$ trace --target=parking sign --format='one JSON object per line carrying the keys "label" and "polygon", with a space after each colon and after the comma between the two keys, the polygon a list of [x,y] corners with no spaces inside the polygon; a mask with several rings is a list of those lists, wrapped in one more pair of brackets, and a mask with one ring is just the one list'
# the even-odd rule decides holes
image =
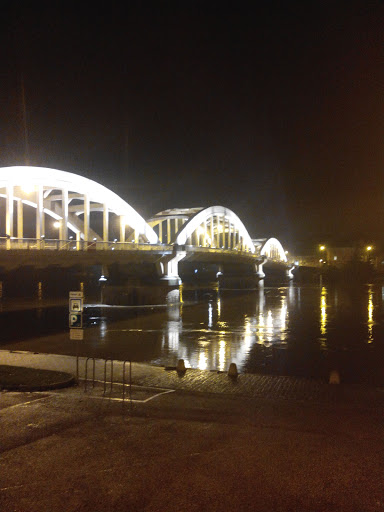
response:
{"label": "parking sign", "polygon": [[81,312],[79,313],[70,313],[69,316],[69,326],[71,329],[74,328],[82,328],[82,314]]}

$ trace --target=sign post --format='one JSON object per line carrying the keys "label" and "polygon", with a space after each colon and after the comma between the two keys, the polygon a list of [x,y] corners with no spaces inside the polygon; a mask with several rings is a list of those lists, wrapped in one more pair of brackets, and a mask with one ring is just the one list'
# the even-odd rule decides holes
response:
{"label": "sign post", "polygon": [[78,341],[84,339],[83,322],[82,323],[83,303],[84,295],[82,291],[70,291],[69,294],[69,316],[70,340],[76,340],[76,375],[77,381],[79,378],[79,360]]}

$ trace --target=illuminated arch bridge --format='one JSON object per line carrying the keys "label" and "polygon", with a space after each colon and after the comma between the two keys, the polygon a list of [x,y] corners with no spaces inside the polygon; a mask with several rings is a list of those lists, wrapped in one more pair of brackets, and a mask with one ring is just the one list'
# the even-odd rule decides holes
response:
{"label": "illuminated arch bridge", "polygon": [[254,259],[260,270],[263,261],[267,258],[287,261],[281,244],[275,239],[260,241],[251,239],[244,225],[237,215],[229,209],[222,206],[213,206],[206,208],[174,209],[163,211],[146,221],[127,203],[116,194],[100,184],[75,174],[54,169],[26,166],[0,168],[0,195],[5,201],[5,213],[1,228],[4,232],[3,249],[51,249],[85,251],[92,249],[110,250],[123,249],[147,250],[149,245],[159,247],[162,258],[159,262],[161,273],[171,278],[177,276],[179,262],[189,251],[209,254],[229,253]]}

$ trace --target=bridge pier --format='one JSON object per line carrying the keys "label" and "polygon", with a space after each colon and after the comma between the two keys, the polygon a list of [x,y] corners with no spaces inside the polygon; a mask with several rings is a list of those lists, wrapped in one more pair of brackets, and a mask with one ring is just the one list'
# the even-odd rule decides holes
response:
{"label": "bridge pier", "polygon": [[255,266],[256,273],[259,279],[263,279],[265,278],[265,274],[263,270],[263,266],[265,262],[265,260],[260,263],[256,263]]}
{"label": "bridge pier", "polygon": [[286,274],[288,279],[291,280],[294,278],[293,270],[296,268],[296,265],[294,265],[290,268],[287,268]]}
{"label": "bridge pier", "polygon": [[163,256],[157,266],[161,281],[166,282],[171,286],[177,286],[183,283],[179,275],[178,265],[181,260],[186,257],[186,250],[180,250],[175,244],[174,249],[172,254]]}

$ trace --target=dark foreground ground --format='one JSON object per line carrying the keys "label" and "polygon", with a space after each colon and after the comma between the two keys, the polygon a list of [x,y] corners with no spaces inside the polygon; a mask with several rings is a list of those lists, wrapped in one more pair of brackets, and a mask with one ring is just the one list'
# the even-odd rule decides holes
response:
{"label": "dark foreground ground", "polygon": [[[382,391],[329,385],[276,377],[260,378],[240,374],[238,382],[231,382],[226,375],[189,371],[182,378],[172,371],[142,365],[133,371],[132,403],[115,400],[122,397],[119,386],[103,397],[104,388],[98,383],[84,391],[84,386],[54,391],[28,393],[0,392],[0,508],[1,512],[144,511],[318,511],[384,511],[384,395]],[[27,357],[11,358],[14,363],[47,367],[59,359],[45,356]],[[66,371],[67,357],[60,365]]]}

